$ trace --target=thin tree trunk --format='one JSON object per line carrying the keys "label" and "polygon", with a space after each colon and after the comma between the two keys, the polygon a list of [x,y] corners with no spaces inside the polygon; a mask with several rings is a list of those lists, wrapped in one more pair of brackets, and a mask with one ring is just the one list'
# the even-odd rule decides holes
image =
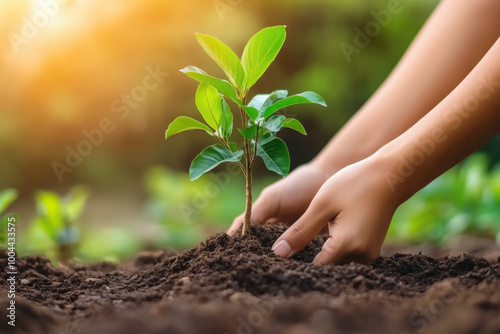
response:
{"label": "thin tree trunk", "polygon": [[251,162],[247,163],[246,187],[246,204],[244,220],[243,225],[242,235],[245,235],[250,234],[250,220],[252,208],[252,171]]}

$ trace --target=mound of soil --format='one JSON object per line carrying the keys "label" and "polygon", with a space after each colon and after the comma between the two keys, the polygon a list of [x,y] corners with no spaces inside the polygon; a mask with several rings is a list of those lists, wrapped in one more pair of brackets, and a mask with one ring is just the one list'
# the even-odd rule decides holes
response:
{"label": "mound of soil", "polygon": [[[231,236],[221,233],[213,236],[197,247],[177,254],[170,252],[142,253],[132,262],[119,266],[108,264],[83,265],[75,264],[52,266],[45,257],[34,256],[18,259],[17,306],[16,327],[7,326],[5,319],[0,322],[0,333],[148,333],[282,333],[297,334],[320,333],[470,333],[500,333],[500,264],[466,254],[450,257],[435,257],[418,254],[396,254],[380,258],[368,265],[353,263],[341,266],[311,264],[312,260],[324,241],[320,236],[290,260],[284,260],[276,257],[269,249],[286,227],[274,226],[252,226],[251,237]],[[0,282],[0,306],[3,314],[7,308],[5,274]],[[0,257],[0,265],[6,269],[7,259],[4,253]]]}

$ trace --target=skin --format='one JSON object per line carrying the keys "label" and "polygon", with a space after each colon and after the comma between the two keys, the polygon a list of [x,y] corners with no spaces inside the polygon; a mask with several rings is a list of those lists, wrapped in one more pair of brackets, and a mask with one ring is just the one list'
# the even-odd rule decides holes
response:
{"label": "skin", "polygon": [[[292,225],[274,244],[273,249],[276,255],[287,258],[298,252],[323,229],[327,227],[330,237],[314,262],[343,264],[351,261],[366,262],[378,257],[391,219],[398,206],[431,181],[470,154],[500,131],[500,60],[500,22],[497,18],[500,11],[500,2],[495,0],[444,0],[437,8],[390,76],[366,104],[344,127],[312,162],[297,169],[284,179],[266,188],[254,204],[252,222],[259,224],[283,221]],[[228,233],[233,234],[242,222],[242,215],[235,219]]]}
{"label": "skin", "polygon": [[326,242],[314,262],[319,263],[343,263],[351,261],[368,261],[377,258],[392,217],[398,206],[431,181],[467,156],[500,132],[500,38],[473,71],[439,104],[407,131],[369,157],[345,168],[335,174],[324,183],[301,218],[277,240],[275,252],[282,257],[290,257],[304,247],[319,233],[324,226],[328,225],[330,238]]}

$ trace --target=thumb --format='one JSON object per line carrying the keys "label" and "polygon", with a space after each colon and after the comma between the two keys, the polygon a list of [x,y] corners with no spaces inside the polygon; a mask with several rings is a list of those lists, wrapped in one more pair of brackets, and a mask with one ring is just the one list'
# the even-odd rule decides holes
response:
{"label": "thumb", "polygon": [[277,256],[284,258],[289,258],[301,250],[310,242],[311,242],[322,229],[336,214],[323,199],[320,195],[320,197],[316,196],[311,203],[306,212],[277,239],[272,248],[272,249]]}
{"label": "thumb", "polygon": [[326,264],[330,263],[337,264],[343,264],[346,258],[346,253],[344,248],[340,242],[334,237],[329,237],[323,245],[321,251],[317,255],[313,261],[313,263],[318,264]]}
{"label": "thumb", "polygon": [[251,218],[251,222],[257,224],[265,224],[269,219],[274,218],[280,218],[276,216],[279,214],[280,204],[280,195],[275,192],[274,190],[264,189],[261,194],[253,205],[252,208]]}
{"label": "thumb", "polygon": [[227,234],[231,236],[235,234],[238,229],[242,224],[244,219],[244,213],[242,213],[234,219],[232,224],[229,229],[228,228]]}

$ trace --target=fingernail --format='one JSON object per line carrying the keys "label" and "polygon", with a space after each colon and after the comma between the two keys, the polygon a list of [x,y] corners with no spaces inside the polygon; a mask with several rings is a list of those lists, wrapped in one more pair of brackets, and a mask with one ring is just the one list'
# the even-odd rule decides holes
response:
{"label": "fingernail", "polygon": [[286,240],[282,240],[272,246],[272,250],[275,254],[276,255],[282,258],[288,258],[290,255],[291,257],[292,249],[291,247]]}

